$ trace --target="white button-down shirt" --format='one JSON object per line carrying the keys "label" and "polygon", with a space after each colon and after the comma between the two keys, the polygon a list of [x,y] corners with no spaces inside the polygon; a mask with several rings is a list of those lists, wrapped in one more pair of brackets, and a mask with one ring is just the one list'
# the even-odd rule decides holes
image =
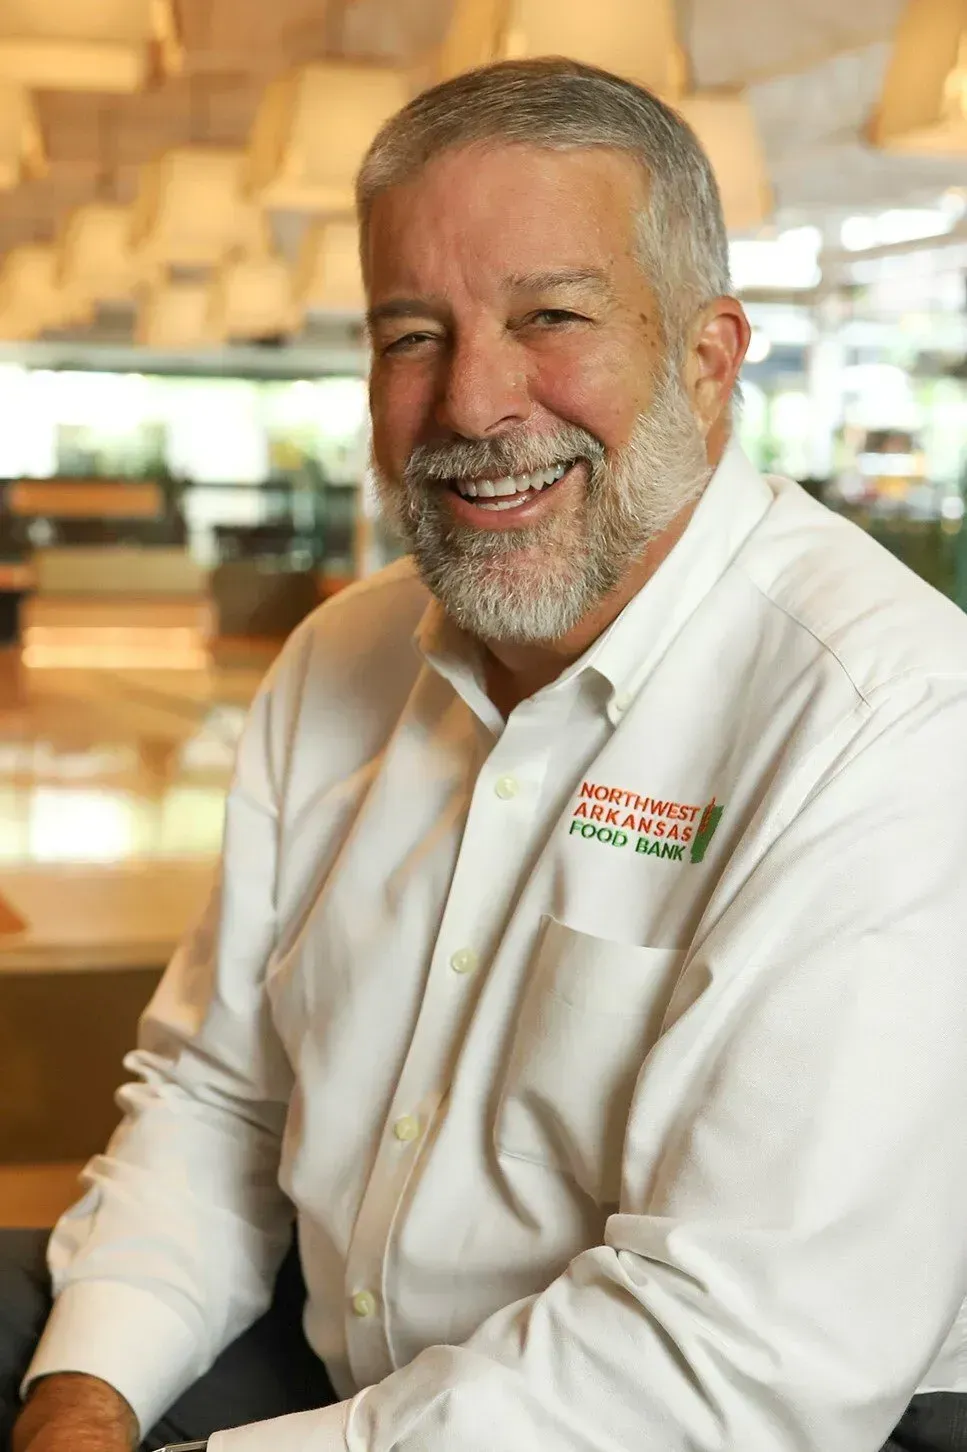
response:
{"label": "white button-down shirt", "polygon": [[50,1252],[59,1298],[30,1376],[71,1368],[118,1386],[146,1426],[265,1308],[296,1207],[309,1294],[305,1330],[345,1400],[332,1408],[215,1436],[212,1452],[596,1452],[600,1450],[875,1452],[918,1387],[967,1389],[967,889],[967,619],[859,532],[783,480],[763,480],[733,445],[671,557],[587,655],[503,720],[487,696],[478,657],[404,563],[338,597],[298,629],[253,708],[229,799],[221,887],[204,922],[178,953],[145,1019],[122,1129],[89,1171],[89,1194],[59,1225]]}

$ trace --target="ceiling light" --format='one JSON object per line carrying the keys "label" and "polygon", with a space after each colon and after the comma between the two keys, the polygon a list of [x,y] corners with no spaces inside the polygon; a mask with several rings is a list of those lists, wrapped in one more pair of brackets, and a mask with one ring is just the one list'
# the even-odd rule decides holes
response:
{"label": "ceiling light", "polygon": [[679,101],[678,108],[695,132],[712,165],[719,185],[727,229],[734,232],[745,232],[759,227],[772,213],[774,201],[764,154],[751,105],[744,92],[697,92]]}
{"label": "ceiling light", "polygon": [[271,83],[264,94],[253,130],[248,154],[247,183],[255,199],[270,209],[344,213],[353,209],[355,176],[370,144],[381,125],[408,101],[412,87],[406,75],[385,66],[320,62],[295,70]]}
{"label": "ceiling light", "polygon": [[820,283],[822,276],[820,261],[822,234],[814,227],[787,229],[776,238],[732,240],[729,251],[732,287],[738,293],[772,291],[784,292],[811,289]]}
{"label": "ceiling light", "polygon": [[753,328],[745,358],[745,362],[751,364],[757,364],[765,361],[770,355],[772,348],[771,340],[765,332],[757,328]]}
{"label": "ceiling light", "polygon": [[877,112],[872,119],[868,133],[874,144],[892,151],[921,154],[967,153],[967,6],[963,0],[909,0],[898,24],[893,51]]}
{"label": "ceiling light", "polygon": [[139,191],[132,215],[132,244],[144,265],[195,267],[219,265],[226,254],[237,249],[245,253],[264,253],[271,247],[267,220],[242,195],[243,152],[230,149],[191,146],[172,149],[142,169]]}
{"label": "ceiling light", "polygon": [[306,311],[360,312],[364,305],[364,290],[360,264],[358,227],[354,221],[323,221],[315,224],[306,233],[300,253],[295,280],[296,297]]}
{"label": "ceiling light", "polygon": [[293,332],[298,328],[300,317],[293,295],[292,277],[286,264],[279,258],[266,257],[255,259],[239,258],[226,262],[220,270],[213,284],[211,300],[211,318],[218,335],[239,339],[253,339],[279,336]]}
{"label": "ceiling light", "polygon": [[569,56],[627,77],[669,99],[677,99],[685,89],[686,63],[678,41],[674,0],[597,0],[591,4],[562,4],[560,0],[455,0],[451,24],[438,56],[437,77],[442,80],[492,60],[548,55]]}
{"label": "ceiling light", "polygon": [[0,76],[33,88],[81,91],[134,92],[144,85],[155,69],[170,75],[181,65],[181,48],[172,0],[0,0]]}
{"label": "ceiling light", "polygon": [[44,148],[35,106],[30,92],[24,87],[0,80],[0,191],[17,187],[25,180],[43,173],[46,162]]}
{"label": "ceiling light", "polygon": [[131,248],[131,209],[117,205],[95,203],[78,208],[69,214],[62,228],[59,241],[59,273],[62,284],[71,292],[104,302],[129,301],[149,275],[143,261]]}
{"label": "ceiling light", "polygon": [[862,215],[846,218],[840,227],[840,240],[845,250],[854,252],[945,236],[951,231],[958,217],[939,208],[896,208],[872,215]]}
{"label": "ceiling light", "polygon": [[49,329],[62,328],[92,320],[93,311],[89,302],[71,293],[61,285],[58,275],[56,250],[52,246],[31,245],[16,248],[7,254],[0,268],[0,337],[17,340],[35,337]]}
{"label": "ceiling light", "polygon": [[168,282],[151,289],[144,295],[139,312],[137,328],[137,341],[142,346],[160,350],[187,351],[215,347],[225,340],[214,329],[211,317],[212,288],[210,283],[194,283]]}

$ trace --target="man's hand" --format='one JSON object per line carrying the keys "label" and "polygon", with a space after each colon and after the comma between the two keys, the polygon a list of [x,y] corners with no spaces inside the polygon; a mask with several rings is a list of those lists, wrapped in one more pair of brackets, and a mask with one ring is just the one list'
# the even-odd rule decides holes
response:
{"label": "man's hand", "polygon": [[14,1429],[10,1452],[134,1452],[139,1442],[139,1431],[136,1419],[128,1403],[108,1384],[95,1378],[77,1374],[58,1374],[39,1381],[32,1391]]}

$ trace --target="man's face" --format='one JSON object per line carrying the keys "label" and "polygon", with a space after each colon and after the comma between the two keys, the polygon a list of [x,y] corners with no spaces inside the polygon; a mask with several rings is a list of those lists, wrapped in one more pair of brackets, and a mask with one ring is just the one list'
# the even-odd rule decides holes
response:
{"label": "man's face", "polygon": [[649,543],[700,490],[709,472],[703,440],[667,352],[658,307],[636,252],[635,218],[646,202],[641,172],[630,157],[598,148],[559,152],[518,144],[455,150],[432,161],[414,180],[378,195],[372,210],[368,258],[374,358],[371,377],[374,464],[385,509],[399,525],[428,583],[460,625],[486,640],[558,640],[619,584]]}

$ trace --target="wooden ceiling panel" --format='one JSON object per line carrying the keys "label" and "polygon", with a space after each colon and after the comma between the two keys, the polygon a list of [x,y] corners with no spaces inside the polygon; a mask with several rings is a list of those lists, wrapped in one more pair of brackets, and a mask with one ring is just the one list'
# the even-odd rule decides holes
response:
{"label": "wooden ceiling panel", "polygon": [[768,77],[805,70],[823,62],[835,54],[850,51],[892,37],[905,0],[860,0],[852,5],[839,0],[699,0],[678,0],[683,40],[691,57],[695,84],[704,87],[745,84]]}
{"label": "wooden ceiling panel", "polygon": [[317,55],[329,44],[332,14],[342,12],[342,0],[299,0],[184,0],[184,35],[188,66],[200,71],[242,70],[261,80],[304,58],[305,46],[313,46]]}
{"label": "wooden ceiling panel", "polygon": [[[51,238],[67,210],[96,198],[129,202],[136,192],[140,166],[168,148],[194,141],[233,146],[245,145],[265,83],[290,66],[329,56],[415,63],[443,38],[453,0],[178,0],[186,50],[184,75],[131,97],[45,92],[38,98],[40,118],[51,161],[48,176],[0,196],[0,252],[20,244]],[[883,159],[862,142],[864,121],[876,100],[891,36],[904,0],[863,0],[855,6],[836,0],[679,0],[682,37],[690,53],[694,79],[701,86],[747,84],[764,139],[772,178],[785,215],[801,208],[820,216],[824,208],[901,205],[963,180],[967,159],[928,164],[918,159]],[[292,250],[306,223],[297,217],[285,233]]]}
{"label": "wooden ceiling panel", "polygon": [[65,211],[97,197],[126,203],[136,194],[139,167],[169,148],[193,142],[242,147],[247,143],[260,96],[268,80],[291,64],[337,50],[345,7],[351,0],[275,0],[178,0],[186,52],[184,74],[134,95],[105,95],[47,91],[38,97],[39,115],[51,165],[45,179],[0,197],[0,250],[52,236]]}
{"label": "wooden ceiling panel", "polygon": [[374,57],[412,64],[441,43],[446,33],[452,9],[452,0],[395,0],[391,6],[384,0],[349,0],[332,15],[331,32],[334,43],[343,54],[359,58]]}
{"label": "wooden ceiling panel", "polygon": [[4,194],[0,206],[0,253],[20,245],[52,240],[65,212],[92,199],[96,193],[97,175],[96,168],[86,163],[64,165],[53,170],[44,178],[28,182],[16,190]]}

